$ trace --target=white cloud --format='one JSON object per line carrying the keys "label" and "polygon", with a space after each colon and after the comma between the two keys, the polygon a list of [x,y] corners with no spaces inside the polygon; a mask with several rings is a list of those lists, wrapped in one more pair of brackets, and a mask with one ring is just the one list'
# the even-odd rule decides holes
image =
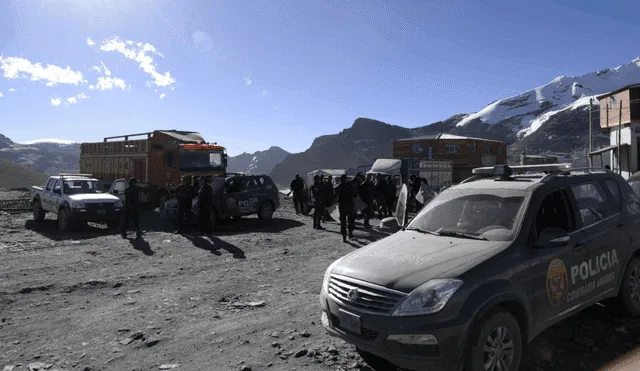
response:
{"label": "white cloud", "polygon": [[39,63],[33,63],[24,58],[16,57],[10,57],[4,58],[0,55],[0,68],[3,72],[3,76],[7,79],[27,78],[33,81],[37,81],[42,80],[46,81],[46,85],[51,87],[60,84],[78,85],[84,82],[82,72],[71,70],[70,65],[65,68],[49,64],[45,66]]}
{"label": "white cloud", "polygon": [[88,89],[92,90],[96,89],[101,90],[105,90],[114,88],[119,88],[126,91],[126,83],[123,79],[112,77],[107,77],[99,76],[98,81],[95,85],[90,85]]}
{"label": "white cloud", "polygon": [[14,88],[9,88],[8,91],[10,92],[14,92],[17,90]]}
{"label": "white cloud", "polygon": [[79,100],[87,99],[89,97],[84,93],[80,93],[76,95],[68,98],[67,97],[67,102],[70,104],[77,104]]}
{"label": "white cloud", "polygon": [[246,77],[244,77],[245,84],[246,86],[250,86],[252,84],[252,80],[250,78]]}
{"label": "white cloud", "polygon": [[111,76],[111,71],[108,69],[104,63],[105,62],[101,62],[102,67],[102,71],[103,70],[105,75],[107,76]]}
{"label": "white cloud", "polygon": [[100,74],[102,73],[102,71],[100,67],[95,65],[90,68],[94,71],[95,71]]}
{"label": "white cloud", "polygon": [[261,92],[262,97],[267,97],[268,95],[268,91],[265,89],[264,88]]}
{"label": "white cloud", "polygon": [[146,84],[150,86],[153,84],[157,86],[164,87],[172,85],[175,81],[169,71],[162,74],[158,72],[152,56],[155,55],[164,56],[158,52],[154,46],[148,43],[136,42],[129,40],[122,40],[118,37],[114,37],[105,41],[100,45],[99,50],[106,52],[118,52],[128,59],[136,61],[141,69],[153,79]]}
{"label": "white cloud", "polygon": [[167,97],[167,94],[166,93],[162,93],[161,95],[160,93],[160,97],[159,99],[161,100]]}
{"label": "white cloud", "polygon": [[54,106],[58,106],[62,103],[61,99],[57,98],[52,98],[51,100],[51,104]]}
{"label": "white cloud", "polygon": [[1,91],[0,93],[0,97],[3,97],[3,93]]}
{"label": "white cloud", "polygon": [[95,46],[96,44],[91,38],[87,38],[86,43],[87,41],[87,45],[91,46]]}

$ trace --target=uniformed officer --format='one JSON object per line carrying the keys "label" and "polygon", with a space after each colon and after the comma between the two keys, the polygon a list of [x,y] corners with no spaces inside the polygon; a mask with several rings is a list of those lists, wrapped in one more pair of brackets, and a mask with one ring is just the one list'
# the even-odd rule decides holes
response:
{"label": "uniformed officer", "polygon": [[372,211],[373,197],[373,186],[372,182],[368,179],[361,173],[357,173],[355,178],[358,182],[357,191],[358,189],[358,195],[363,202],[366,206],[362,211],[364,218],[363,225],[364,223],[364,228],[371,228],[370,219],[373,213]]}
{"label": "uniformed officer", "polygon": [[213,192],[211,187],[205,178],[201,177],[199,182],[198,199],[198,226],[201,233],[207,234],[211,233],[212,229],[211,216],[211,212],[213,200]]}
{"label": "uniformed officer", "polygon": [[353,231],[355,228],[355,213],[354,215],[355,199],[357,196],[357,191],[347,180],[347,175],[343,174],[341,177],[341,182],[336,188],[336,193],[338,200],[339,217],[341,228],[341,233],[343,237],[343,242],[347,242],[347,231],[349,238],[353,238]]}
{"label": "uniformed officer", "polygon": [[136,237],[141,238],[141,230],[139,224],[139,211],[140,207],[139,196],[139,189],[137,185],[137,179],[133,177],[129,179],[129,184],[125,191],[125,208],[124,219],[122,224],[121,235],[123,238],[127,238],[127,228],[132,221],[136,229]]}
{"label": "uniformed officer", "polygon": [[[177,228],[175,233],[179,234],[184,232],[185,228],[190,226],[192,202],[193,198],[195,195],[195,191],[189,181],[189,178],[186,176],[182,178],[180,185],[176,189],[176,196],[178,203]],[[185,227],[185,222],[187,224]]]}
{"label": "uniformed officer", "polygon": [[311,188],[312,195],[314,204],[313,223],[313,229],[324,229],[321,225],[323,215],[324,215],[326,203],[326,186],[323,184],[321,175],[314,175],[314,183]]}

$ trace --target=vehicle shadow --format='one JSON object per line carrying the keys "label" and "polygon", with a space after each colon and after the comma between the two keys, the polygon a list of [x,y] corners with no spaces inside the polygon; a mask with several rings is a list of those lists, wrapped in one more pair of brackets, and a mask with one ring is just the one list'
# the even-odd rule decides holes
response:
{"label": "vehicle shadow", "polygon": [[117,234],[119,231],[115,229],[109,229],[102,225],[92,224],[66,232],[60,232],[58,228],[58,224],[56,220],[46,219],[40,223],[34,220],[27,220],[25,223],[25,229],[32,231],[41,235],[46,238],[57,241],[70,240],[81,240]]}
{"label": "vehicle shadow", "polygon": [[144,238],[140,237],[135,237],[137,238],[127,238],[127,239],[131,245],[135,250],[141,251],[144,255],[149,256],[150,256],[154,255],[154,251],[151,249],[150,245]]}
{"label": "vehicle shadow", "polygon": [[279,233],[287,230],[305,225],[306,224],[296,220],[281,218],[274,218],[270,220],[261,220],[256,217],[245,217],[238,220],[221,222],[216,225],[214,233],[217,235],[231,235],[254,232],[267,233]]}
{"label": "vehicle shadow", "polygon": [[220,256],[221,254],[220,249],[223,249],[232,254],[234,259],[246,259],[246,256],[243,250],[234,245],[220,239],[212,236],[208,237],[202,236],[196,236],[185,234],[184,237],[191,241],[194,246],[201,249],[208,251],[213,254]]}
{"label": "vehicle shadow", "polygon": [[571,371],[576,370],[596,370],[601,368],[634,348],[640,339],[640,319],[618,316],[613,309],[603,304],[596,304],[550,328],[541,333],[525,348],[520,371],[555,370]]}

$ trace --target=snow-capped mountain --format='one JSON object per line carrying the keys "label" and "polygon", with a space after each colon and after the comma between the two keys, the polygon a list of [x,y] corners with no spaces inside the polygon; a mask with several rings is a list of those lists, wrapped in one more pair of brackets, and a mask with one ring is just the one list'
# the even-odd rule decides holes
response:
{"label": "snow-capped mountain", "polygon": [[246,152],[236,156],[230,157],[228,161],[228,172],[239,172],[257,174],[269,174],[275,166],[283,161],[290,153],[277,146],[273,146],[268,149],[263,151],[258,151],[252,154],[246,153]]}
{"label": "snow-capped mountain", "polygon": [[0,158],[4,158],[19,163],[25,164],[46,174],[56,174],[62,172],[77,172],[79,167],[80,144],[69,141],[54,139],[45,139],[30,141],[22,143],[16,143],[5,136],[0,134]]}
{"label": "snow-capped mountain", "polygon": [[627,64],[611,69],[607,69],[578,76],[559,76],[547,84],[515,96],[499,100],[490,104],[478,112],[468,115],[455,126],[463,127],[476,120],[491,125],[508,120],[510,129],[516,132],[518,137],[527,136],[538,130],[555,115],[578,109],[585,109],[588,105],[591,97],[596,109],[600,108],[595,96],[613,91],[628,85],[640,83],[640,57]]}

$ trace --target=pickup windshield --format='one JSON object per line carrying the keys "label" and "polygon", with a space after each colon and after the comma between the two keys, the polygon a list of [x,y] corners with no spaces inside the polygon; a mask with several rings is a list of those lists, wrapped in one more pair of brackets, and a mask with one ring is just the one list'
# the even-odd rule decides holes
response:
{"label": "pickup windshield", "polygon": [[216,170],[224,168],[224,158],[223,153],[219,152],[191,151],[181,151],[179,161],[180,169],[184,171],[205,170]]}
{"label": "pickup windshield", "polygon": [[525,208],[526,193],[509,190],[459,190],[451,189],[436,196],[414,219],[408,226],[408,230],[416,230],[436,235],[461,238],[496,241],[508,241],[514,239]]}
{"label": "pickup windshield", "polygon": [[99,190],[101,189],[99,182],[91,180],[65,180],[63,184],[64,190],[64,194],[71,195],[77,194],[98,193],[103,193]]}

